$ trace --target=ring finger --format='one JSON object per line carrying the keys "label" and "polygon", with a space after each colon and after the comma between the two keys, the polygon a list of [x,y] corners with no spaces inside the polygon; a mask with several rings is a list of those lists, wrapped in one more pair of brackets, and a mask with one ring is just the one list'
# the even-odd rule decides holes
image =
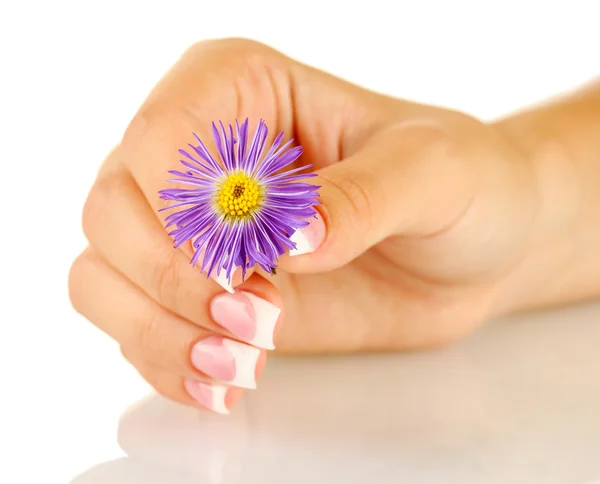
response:
{"label": "ring finger", "polygon": [[76,310],[108,334],[120,344],[124,355],[133,363],[142,361],[169,373],[193,379],[217,379],[229,385],[244,388],[256,388],[256,374],[263,368],[266,358],[266,351],[216,334],[187,321],[161,307],[149,298],[122,275],[112,268],[92,249],[87,249],[74,263],[70,277],[70,292],[73,305]]}

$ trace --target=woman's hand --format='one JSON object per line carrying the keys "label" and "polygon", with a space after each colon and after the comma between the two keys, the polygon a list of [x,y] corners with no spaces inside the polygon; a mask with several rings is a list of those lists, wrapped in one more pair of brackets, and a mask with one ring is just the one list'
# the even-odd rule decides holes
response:
{"label": "woman's hand", "polygon": [[[457,112],[407,102],[370,92],[303,65],[263,45],[236,39],[204,42],[192,47],[154,89],[129,127],[121,143],[104,162],[84,208],[83,225],[90,246],[75,260],[70,277],[71,298],[76,309],[119,342],[125,356],[160,393],[180,402],[226,412],[240,396],[241,388],[253,388],[276,330],[275,343],[279,352],[310,353],[411,349],[443,344],[468,332],[509,305],[502,289],[529,255],[538,227],[539,202],[534,167],[494,128]],[[305,148],[300,164],[314,163],[321,196],[320,215],[304,233],[303,255],[284,255],[275,276],[257,271],[230,294],[190,265],[191,245],[175,250],[165,230],[159,190],[166,188],[167,170],[179,168],[177,150],[192,141],[192,132],[209,143],[211,121],[231,122],[248,117],[252,123],[265,118],[272,135],[282,130]]]}

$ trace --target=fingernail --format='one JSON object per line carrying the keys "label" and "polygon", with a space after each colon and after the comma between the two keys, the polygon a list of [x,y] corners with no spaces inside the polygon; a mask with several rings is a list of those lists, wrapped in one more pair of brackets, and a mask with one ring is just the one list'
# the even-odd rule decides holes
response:
{"label": "fingernail", "polygon": [[214,276],[212,276],[215,281],[224,289],[230,293],[234,293],[234,290],[231,281],[237,269],[238,268],[234,268],[231,274],[231,278],[229,281],[226,275],[226,271],[224,269],[220,269],[218,273]]}
{"label": "fingernail", "polygon": [[230,413],[225,403],[225,399],[228,388],[227,386],[214,383],[203,382],[189,379],[184,380],[184,386],[187,392],[201,405],[217,413],[225,415]]}
{"label": "fingernail", "polygon": [[296,256],[311,253],[318,249],[324,240],[325,236],[325,225],[321,216],[317,212],[317,215],[309,220],[309,225],[295,231],[290,240],[296,244],[296,248],[289,251],[289,256]]}
{"label": "fingernail", "polygon": [[229,331],[237,337],[257,347],[271,350],[275,348],[273,340],[275,326],[280,313],[281,309],[269,302],[245,291],[240,291],[233,294],[222,294],[213,298],[210,306],[211,314],[215,322]]}
{"label": "fingernail", "polygon": [[227,383],[232,386],[250,389],[256,388],[255,371],[260,352],[258,348],[226,338],[219,336],[210,336],[195,344],[191,353],[191,361],[195,368],[209,376]]}

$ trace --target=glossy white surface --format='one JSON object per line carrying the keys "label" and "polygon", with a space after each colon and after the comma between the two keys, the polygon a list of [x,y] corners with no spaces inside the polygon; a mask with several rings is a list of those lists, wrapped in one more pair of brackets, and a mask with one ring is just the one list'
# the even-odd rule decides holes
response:
{"label": "glossy white surface", "polygon": [[128,457],[100,463],[74,479],[71,484],[306,483],[383,483],[440,484],[444,483],[485,484],[590,484],[600,477],[600,303],[496,323],[454,347],[419,354],[285,359],[271,360],[256,392],[250,393],[227,418],[179,406],[157,396],[148,397],[129,408],[120,419],[117,441]]}

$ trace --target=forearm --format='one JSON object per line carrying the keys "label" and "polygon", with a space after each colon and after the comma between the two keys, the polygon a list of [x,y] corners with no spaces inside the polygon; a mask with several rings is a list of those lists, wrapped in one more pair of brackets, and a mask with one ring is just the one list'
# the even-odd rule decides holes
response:
{"label": "forearm", "polygon": [[524,261],[500,289],[500,312],[526,309],[573,302],[588,298],[600,296],[600,81],[571,95],[562,97],[546,104],[495,123],[496,127],[514,143],[532,165],[538,202],[538,214],[529,251]]}

